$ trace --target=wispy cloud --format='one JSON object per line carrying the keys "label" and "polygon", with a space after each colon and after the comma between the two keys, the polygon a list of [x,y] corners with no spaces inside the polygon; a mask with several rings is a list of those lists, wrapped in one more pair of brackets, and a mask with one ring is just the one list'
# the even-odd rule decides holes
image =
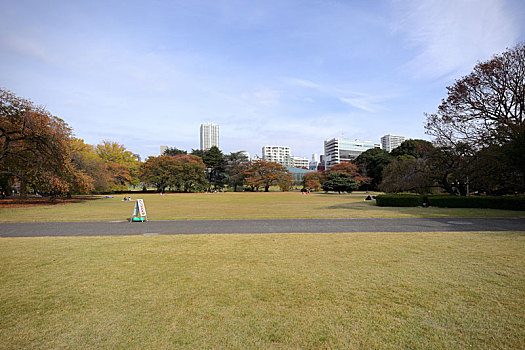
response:
{"label": "wispy cloud", "polygon": [[[281,79],[286,83],[290,85],[309,89],[317,91],[320,94],[327,95],[335,98],[339,101],[343,103],[366,112],[375,113],[386,108],[382,105],[385,101],[394,97],[392,94],[386,95],[373,95],[347,88],[340,88],[340,87],[317,83],[310,80],[289,77]],[[308,101],[312,101],[311,97],[307,97]]]}
{"label": "wispy cloud", "polygon": [[392,0],[395,18],[392,23],[392,28],[406,36],[406,43],[417,50],[417,55],[404,67],[410,74],[417,78],[437,78],[449,75],[466,74],[477,61],[486,59],[512,45],[518,40],[520,32],[520,22],[516,15],[506,5],[507,1],[501,0],[412,0],[406,1]]}

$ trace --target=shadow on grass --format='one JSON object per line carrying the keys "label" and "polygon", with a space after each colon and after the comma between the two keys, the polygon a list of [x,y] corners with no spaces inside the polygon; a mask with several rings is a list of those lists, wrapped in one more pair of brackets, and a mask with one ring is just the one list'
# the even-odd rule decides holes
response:
{"label": "shadow on grass", "polygon": [[378,208],[380,208],[376,206],[374,201],[365,201],[361,202],[357,202],[343,203],[330,206],[326,207],[322,207],[325,209],[345,209],[358,210],[363,209]]}
{"label": "shadow on grass", "polygon": [[4,199],[0,200],[0,208],[10,208],[29,207],[42,206],[64,204],[74,203],[78,203],[91,200],[95,200],[105,198],[101,196],[74,196],[76,197],[68,198],[63,197],[55,198],[49,197],[37,198],[19,199],[21,198],[8,199]]}

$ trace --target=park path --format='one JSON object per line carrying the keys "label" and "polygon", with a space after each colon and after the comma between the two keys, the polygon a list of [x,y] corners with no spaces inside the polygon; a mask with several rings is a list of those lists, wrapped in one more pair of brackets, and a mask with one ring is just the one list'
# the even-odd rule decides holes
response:
{"label": "park path", "polygon": [[245,220],[199,220],[177,221],[151,221],[144,223],[130,223],[126,221],[102,222],[57,222],[35,223],[0,223],[0,237],[33,237],[56,236],[109,236],[113,235],[198,234],[253,233],[340,233],[363,232],[434,232],[443,231],[447,232],[456,231],[525,231],[525,218],[397,218],[393,219],[295,219]]}

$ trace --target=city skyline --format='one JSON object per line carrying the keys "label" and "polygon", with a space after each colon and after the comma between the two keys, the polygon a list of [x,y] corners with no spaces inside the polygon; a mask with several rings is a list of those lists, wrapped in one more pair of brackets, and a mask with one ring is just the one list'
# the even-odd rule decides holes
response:
{"label": "city skyline", "polygon": [[225,153],[245,150],[252,154],[259,153],[261,145],[286,144],[297,150],[296,156],[307,157],[322,153],[323,140],[340,137],[378,142],[382,135],[390,134],[431,140],[424,132],[424,113],[433,113],[446,95],[446,87],[470,71],[477,62],[486,60],[525,39],[525,4],[518,0],[453,1],[397,1],[365,2],[269,1],[257,4],[234,1],[202,2],[112,2],[96,1],[85,3],[58,0],[50,4],[29,0],[3,3],[0,18],[0,86],[45,107],[70,125],[76,136],[93,145],[109,139],[144,157],[156,155],[161,144],[188,150],[199,148],[197,131],[203,120],[212,120],[221,126],[221,149]]}

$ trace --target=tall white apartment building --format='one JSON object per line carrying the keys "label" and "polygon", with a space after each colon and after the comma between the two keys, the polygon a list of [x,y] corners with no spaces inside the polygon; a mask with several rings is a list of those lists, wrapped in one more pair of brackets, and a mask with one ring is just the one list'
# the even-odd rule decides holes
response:
{"label": "tall white apartment building", "polygon": [[401,145],[401,143],[405,140],[405,136],[397,136],[388,134],[382,137],[381,138],[381,148],[386,151],[389,152]]}
{"label": "tall white apartment building", "polygon": [[208,150],[214,146],[219,147],[219,125],[211,123],[204,123],[206,124],[201,124],[200,129],[200,150]]}
{"label": "tall white apartment building", "polygon": [[352,140],[341,138],[336,138],[324,141],[324,145],[325,165],[327,170],[334,165],[343,162],[348,162],[353,160],[366,150],[374,148],[380,148],[379,144],[369,141]]}
{"label": "tall white apartment building", "polygon": [[168,148],[168,146],[162,145],[160,147],[160,155],[162,156],[164,153]]}
{"label": "tall white apartment building", "polygon": [[290,147],[280,146],[262,146],[262,159],[267,161],[276,162],[284,166],[288,166],[288,167],[292,166],[291,154]]}
{"label": "tall white apartment building", "polygon": [[299,168],[306,167],[304,168],[309,168],[309,162],[308,158],[304,158],[295,156],[292,156],[292,167]]}

